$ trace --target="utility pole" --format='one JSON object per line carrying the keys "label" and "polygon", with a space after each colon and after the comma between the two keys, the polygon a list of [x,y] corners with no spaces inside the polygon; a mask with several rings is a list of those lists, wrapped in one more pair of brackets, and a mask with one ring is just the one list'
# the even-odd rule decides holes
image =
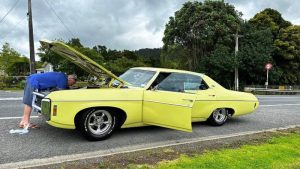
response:
{"label": "utility pole", "polygon": [[236,63],[235,68],[235,72],[234,70],[235,74],[235,83],[234,81],[235,86],[234,88],[237,92],[239,89],[239,80],[238,76],[239,78],[238,67],[237,62],[238,46],[238,38],[241,37],[242,37],[242,35],[238,35],[238,30],[234,36],[235,38],[235,65]]}
{"label": "utility pole", "polygon": [[28,0],[28,12],[27,14],[28,18],[29,34],[29,41],[30,57],[30,73],[32,74],[36,73],[35,68],[35,54],[34,47],[33,30],[32,19],[32,15],[31,0]]}

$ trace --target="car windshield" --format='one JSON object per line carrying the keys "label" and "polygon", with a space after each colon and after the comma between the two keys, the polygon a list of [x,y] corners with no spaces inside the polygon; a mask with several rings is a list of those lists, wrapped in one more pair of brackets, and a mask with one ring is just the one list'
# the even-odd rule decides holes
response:
{"label": "car windshield", "polygon": [[[145,70],[137,69],[130,69],[128,70],[120,76],[119,77],[123,80],[127,82],[133,86],[138,87],[145,87],[156,72],[154,71]],[[113,82],[113,86],[117,86],[120,82],[116,80]]]}

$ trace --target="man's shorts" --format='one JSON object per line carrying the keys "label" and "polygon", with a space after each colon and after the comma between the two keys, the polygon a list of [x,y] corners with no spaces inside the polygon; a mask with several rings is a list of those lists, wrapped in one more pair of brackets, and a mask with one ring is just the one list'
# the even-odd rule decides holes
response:
{"label": "man's shorts", "polygon": [[33,88],[29,82],[28,80],[26,83],[25,89],[24,87],[24,91],[23,102],[24,104],[29,106],[32,107],[33,97],[34,86]]}

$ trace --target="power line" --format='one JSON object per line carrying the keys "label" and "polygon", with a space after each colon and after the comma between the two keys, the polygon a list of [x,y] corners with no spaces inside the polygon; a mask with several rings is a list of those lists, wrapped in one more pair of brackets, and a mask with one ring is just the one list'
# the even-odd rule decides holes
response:
{"label": "power line", "polygon": [[72,37],[76,37],[75,36],[73,33],[66,25],[63,21],[61,17],[59,17],[59,16],[54,9],[47,0],[43,0],[52,11],[62,24],[65,28],[70,34]]}
{"label": "power line", "polygon": [[13,5],[3,17],[1,18],[0,23],[1,24],[10,12],[15,8],[19,1],[20,0],[17,0]]}

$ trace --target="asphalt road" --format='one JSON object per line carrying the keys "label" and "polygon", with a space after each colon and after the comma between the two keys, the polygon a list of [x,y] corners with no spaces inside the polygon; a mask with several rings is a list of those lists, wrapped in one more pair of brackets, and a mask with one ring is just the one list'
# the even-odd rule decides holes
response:
{"label": "asphalt road", "polygon": [[32,129],[29,133],[24,135],[12,134],[8,133],[10,129],[16,129],[21,116],[23,106],[21,102],[22,92],[10,92],[0,91],[0,165],[2,164],[35,159],[46,158],[55,156],[76,154],[104,150],[112,150],[116,148],[148,144],[170,140],[176,141],[185,138],[185,139],[229,134],[241,132],[253,131],[281,127],[300,124],[300,96],[258,96],[260,103],[260,107],[253,113],[249,115],[233,118],[224,125],[220,127],[214,127],[201,123],[193,123],[193,133],[184,132],[152,126],[146,127],[127,129],[122,129],[106,140],[97,142],[88,142],[78,133],[74,130],[67,130],[55,128],[48,125],[40,118],[36,118],[36,114],[33,114],[32,122],[41,126],[41,129]]}

